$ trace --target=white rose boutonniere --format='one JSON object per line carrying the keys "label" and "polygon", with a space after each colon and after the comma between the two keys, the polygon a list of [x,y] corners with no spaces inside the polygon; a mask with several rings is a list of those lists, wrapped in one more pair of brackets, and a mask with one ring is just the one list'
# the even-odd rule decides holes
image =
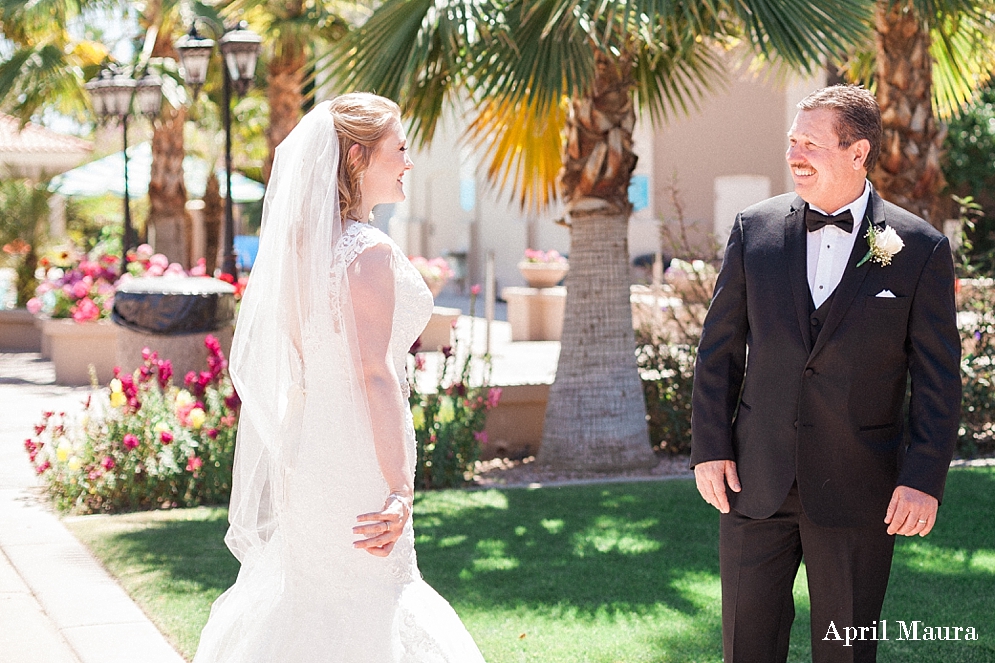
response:
{"label": "white rose boutonniere", "polygon": [[894,228],[887,226],[882,230],[877,230],[871,223],[865,236],[870,248],[863,258],[855,266],[859,267],[869,260],[884,266],[890,265],[893,258],[904,247],[904,243]]}

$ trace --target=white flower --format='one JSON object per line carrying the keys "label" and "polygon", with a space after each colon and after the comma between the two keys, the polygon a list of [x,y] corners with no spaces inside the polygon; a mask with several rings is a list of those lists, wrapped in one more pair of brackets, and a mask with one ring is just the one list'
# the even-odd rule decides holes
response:
{"label": "white flower", "polygon": [[904,243],[897,233],[892,227],[886,226],[884,230],[876,234],[875,241],[875,248],[891,256],[895,255],[904,247]]}
{"label": "white flower", "polygon": [[869,249],[863,258],[855,266],[859,267],[869,260],[877,263],[882,266],[890,265],[894,256],[905,246],[903,241],[892,227],[886,226],[879,231],[872,223],[868,229],[865,237],[869,245]]}

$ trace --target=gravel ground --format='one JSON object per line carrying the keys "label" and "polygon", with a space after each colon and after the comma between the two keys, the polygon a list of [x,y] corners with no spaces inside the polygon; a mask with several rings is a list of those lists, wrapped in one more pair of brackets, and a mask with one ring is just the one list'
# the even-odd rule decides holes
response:
{"label": "gravel ground", "polygon": [[477,462],[477,471],[472,485],[479,488],[502,487],[532,487],[598,483],[658,480],[677,478],[690,478],[694,475],[688,468],[688,457],[665,454],[658,454],[659,463],[651,469],[625,472],[595,472],[557,471],[541,469],[535,463],[535,457],[528,457],[522,460],[497,459]]}

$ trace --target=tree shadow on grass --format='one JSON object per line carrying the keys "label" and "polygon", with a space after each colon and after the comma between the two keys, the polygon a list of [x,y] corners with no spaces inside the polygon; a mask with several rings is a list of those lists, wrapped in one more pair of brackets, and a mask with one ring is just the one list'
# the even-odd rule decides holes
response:
{"label": "tree shadow on grass", "polygon": [[506,607],[570,606],[573,610],[593,614],[606,608],[638,613],[662,604],[692,616],[702,608],[692,586],[700,578],[718,580],[717,517],[685,481],[498,491],[471,493],[457,504],[442,494],[427,494],[418,502],[416,525],[419,565],[427,581],[451,601]]}

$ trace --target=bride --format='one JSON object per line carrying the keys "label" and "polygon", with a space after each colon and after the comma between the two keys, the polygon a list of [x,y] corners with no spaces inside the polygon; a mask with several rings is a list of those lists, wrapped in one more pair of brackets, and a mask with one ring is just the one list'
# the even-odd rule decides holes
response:
{"label": "bride", "polygon": [[411,519],[415,445],[405,374],[405,355],[431,316],[433,299],[417,271],[390,238],[367,223],[374,205],[403,201],[402,176],[411,166],[397,104],[376,95],[353,93],[323,103],[307,114],[278,148],[264,203],[260,247],[240,309],[231,355],[231,376],[242,401],[226,544],[242,565],[236,581],[213,605],[194,663],[464,663],[483,662],[481,654],[450,605],[423,581],[417,568]]}

